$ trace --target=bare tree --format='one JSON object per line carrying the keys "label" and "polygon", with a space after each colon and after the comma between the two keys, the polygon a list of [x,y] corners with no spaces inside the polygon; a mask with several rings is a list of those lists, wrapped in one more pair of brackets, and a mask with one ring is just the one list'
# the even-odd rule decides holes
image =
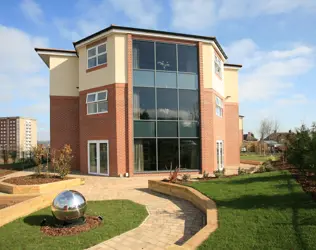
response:
{"label": "bare tree", "polygon": [[264,155],[265,155],[264,139],[269,136],[272,132],[277,132],[279,128],[279,122],[276,120],[271,120],[267,118],[261,120],[259,130],[260,140],[261,150],[260,150],[262,154],[262,150]]}
{"label": "bare tree", "polygon": [[276,133],[279,131],[279,125],[280,127],[279,122],[278,120],[274,120],[272,125],[273,127],[273,132]]}

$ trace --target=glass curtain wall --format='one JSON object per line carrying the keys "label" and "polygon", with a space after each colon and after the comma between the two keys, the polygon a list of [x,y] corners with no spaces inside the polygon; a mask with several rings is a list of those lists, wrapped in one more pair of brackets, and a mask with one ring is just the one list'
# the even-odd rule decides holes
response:
{"label": "glass curtain wall", "polygon": [[164,171],[179,167],[183,170],[195,170],[200,169],[200,115],[199,100],[198,77],[198,58],[197,47],[193,45],[187,45],[149,41],[133,40],[133,108],[134,130],[134,172],[159,171]]}

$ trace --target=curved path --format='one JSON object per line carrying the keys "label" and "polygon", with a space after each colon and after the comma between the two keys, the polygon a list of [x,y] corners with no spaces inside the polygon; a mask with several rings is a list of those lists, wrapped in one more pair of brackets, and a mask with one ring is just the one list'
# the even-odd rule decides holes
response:
{"label": "curved path", "polygon": [[149,215],[145,221],[137,228],[99,244],[89,249],[110,249],[129,250],[133,249],[137,250],[146,249],[164,249],[168,246],[174,244],[181,245],[203,227],[204,219],[203,213],[187,201],[164,195],[153,192],[148,189],[148,177],[118,178],[112,178],[93,176],[84,176],[86,181],[85,185],[74,188],[85,195],[88,200],[126,199],[132,200],[141,204],[146,205]]}

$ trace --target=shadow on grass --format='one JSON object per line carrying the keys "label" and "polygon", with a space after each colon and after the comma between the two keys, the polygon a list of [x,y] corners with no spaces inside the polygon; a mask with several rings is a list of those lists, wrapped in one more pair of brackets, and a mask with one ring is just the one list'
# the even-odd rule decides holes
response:
{"label": "shadow on grass", "polygon": [[254,175],[249,176],[252,178],[247,178],[235,179],[231,179],[229,182],[229,184],[249,184],[257,182],[262,182],[285,181],[292,177],[288,176],[290,175],[283,174],[285,175],[266,176],[260,176],[260,173],[259,173],[255,175],[258,175],[256,176],[252,176]]}
{"label": "shadow on grass", "polygon": [[23,221],[27,224],[31,226],[41,226],[41,224],[44,219],[46,219],[47,223],[49,224],[54,222],[54,217],[51,215],[33,215],[25,217]]}

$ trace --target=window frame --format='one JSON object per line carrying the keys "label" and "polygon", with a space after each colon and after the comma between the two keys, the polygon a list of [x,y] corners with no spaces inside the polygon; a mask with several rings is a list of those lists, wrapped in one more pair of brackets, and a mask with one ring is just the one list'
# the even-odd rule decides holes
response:
{"label": "window frame", "polygon": [[[108,104],[108,90],[102,90],[102,91],[87,93],[86,98],[87,111],[87,115],[92,115],[99,114],[108,113],[108,109],[107,111],[99,112],[98,111],[98,103],[101,102],[107,102]],[[97,112],[93,113],[89,113],[88,106],[88,105],[92,103],[96,103],[97,105]],[[100,94],[101,93],[106,93],[106,95],[104,99],[98,100],[98,94]],[[88,101],[88,97],[92,95],[95,95],[94,101]]]}
{"label": "window frame", "polygon": [[[215,53],[214,54],[214,68],[215,74],[221,78],[222,78],[222,71],[223,73],[222,66],[222,62],[219,56]],[[220,71],[221,72],[217,72],[216,67],[216,66],[219,67]]]}
{"label": "window frame", "polygon": [[[86,49],[88,50],[86,50],[87,56],[87,68],[88,70],[102,65],[106,65],[107,63],[107,56],[106,57],[106,62],[101,64],[98,64],[98,57],[105,54],[107,55],[107,47],[107,42],[102,42],[104,43],[101,43],[92,47]],[[89,59],[93,59],[91,58],[96,58],[96,65],[91,67],[89,67]],[[100,45],[105,45],[106,48],[105,52],[99,53],[98,52],[98,47],[102,46]],[[96,54],[94,56],[90,56],[89,58],[89,51],[91,50],[94,49],[96,50]]]}
{"label": "window frame", "polygon": [[[218,117],[223,117],[223,100],[217,96],[215,96],[215,112]],[[220,113],[219,115],[217,111],[218,107],[219,108],[221,112]]]}

